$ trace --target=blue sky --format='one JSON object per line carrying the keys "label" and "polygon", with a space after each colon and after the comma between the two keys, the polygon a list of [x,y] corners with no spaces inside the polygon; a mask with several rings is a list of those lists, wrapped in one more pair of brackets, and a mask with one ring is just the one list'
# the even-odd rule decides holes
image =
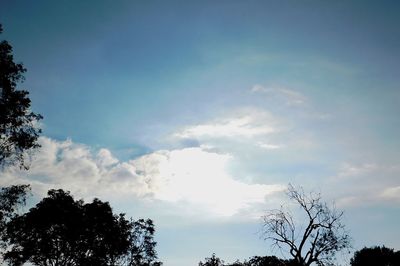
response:
{"label": "blue sky", "polygon": [[346,223],[354,239],[354,248],[383,243],[399,250],[400,163],[399,159],[400,67],[400,4],[395,1],[103,1],[3,1],[0,5],[0,20],[4,29],[3,37],[12,43],[17,61],[22,61],[28,70],[25,81],[20,87],[30,90],[33,110],[44,115],[42,148],[32,162],[31,170],[22,174],[15,169],[2,173],[1,184],[6,185],[12,182],[30,182],[38,195],[53,187],[68,188],[74,195],[88,199],[97,196],[110,201],[116,209],[134,217],[154,218],[158,230],[159,254],[166,266],[193,265],[213,252],[229,261],[273,253],[269,245],[259,238],[260,216],[266,209],[279,207],[283,199],[283,190],[289,182],[309,190],[320,191],[324,197],[346,211]]}

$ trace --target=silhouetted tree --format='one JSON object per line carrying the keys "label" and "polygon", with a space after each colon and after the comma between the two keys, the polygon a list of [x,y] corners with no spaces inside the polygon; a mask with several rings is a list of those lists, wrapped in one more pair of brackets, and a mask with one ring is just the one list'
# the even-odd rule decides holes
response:
{"label": "silhouetted tree", "polygon": [[30,189],[30,185],[15,185],[13,186],[0,188],[0,232],[2,232],[5,227],[6,223],[17,215],[17,208],[25,204],[26,200],[26,195]]}
{"label": "silhouetted tree", "polygon": [[80,201],[74,201],[73,197],[67,192],[60,190],[50,190],[47,197],[40,202],[26,214],[17,217],[10,222],[7,228],[7,236],[13,248],[4,255],[5,259],[12,265],[21,265],[28,260],[35,265],[78,265],[80,257],[86,252],[81,248],[85,244],[80,241],[86,230],[82,227],[83,216],[82,209],[84,204]]}
{"label": "silhouetted tree", "polygon": [[[41,131],[36,124],[43,116],[30,111],[31,102],[28,96],[28,92],[24,90],[16,90],[17,83],[22,82],[24,78],[23,74],[26,70],[21,63],[15,63],[13,58],[12,47],[6,40],[0,41],[0,166],[19,164],[23,168],[27,168],[25,161],[26,152],[30,151],[35,148],[39,147],[37,140]],[[0,24],[0,35],[2,31]]]}
{"label": "silhouetted tree", "polygon": [[288,251],[293,258],[295,263],[301,266],[308,266],[315,262],[318,265],[331,265],[337,252],[350,247],[350,238],[341,222],[343,212],[338,212],[334,207],[330,207],[324,202],[322,202],[320,194],[305,194],[302,189],[296,189],[290,184],[287,193],[289,199],[297,203],[306,216],[306,220],[305,224],[296,224],[294,217],[290,212],[283,209],[269,211],[263,218],[264,234],[265,239],[272,240],[273,244],[279,248]]}
{"label": "silhouetted tree", "polygon": [[[9,249],[4,255],[4,259],[12,265],[21,265],[26,262],[41,266],[51,266],[96,265],[100,266],[113,265],[130,265],[141,266],[160,265],[162,264],[152,264],[157,258],[155,250],[155,242],[153,241],[154,227],[151,232],[147,232],[149,227],[137,229],[137,223],[126,219],[124,214],[114,215],[108,202],[103,202],[96,198],[90,203],[85,203],[81,200],[75,201],[69,192],[61,190],[50,190],[47,197],[26,213],[14,218],[7,225],[6,239],[11,245]],[[129,255],[131,249],[138,243],[133,243],[131,237],[136,232],[139,237],[146,238],[147,242],[153,243],[144,254],[142,261],[129,264],[124,258]],[[151,253],[151,258],[145,257]]]}
{"label": "silhouetted tree", "polygon": [[226,266],[248,266],[247,262],[245,261],[246,262],[241,262],[238,260],[235,261],[235,262],[228,264],[223,265]]}
{"label": "silhouetted tree", "polygon": [[79,258],[79,265],[116,265],[117,261],[126,253],[129,245],[129,234],[131,229],[131,225],[129,221],[125,219],[124,214],[114,215],[108,202],[103,202],[98,199],[94,199],[92,203],[84,204],[83,207],[83,224],[84,231],[81,237],[83,247],[80,248],[85,251]]}
{"label": "silhouetted tree", "polygon": [[248,261],[246,260],[242,262],[238,260],[232,263],[225,264],[223,260],[219,258],[214,254],[209,258],[206,258],[204,263],[202,262],[199,263],[199,266],[215,266],[213,265],[220,266],[297,266],[293,261],[281,259],[276,257],[277,256],[255,256],[251,257]]}
{"label": "silhouetted tree", "polygon": [[249,259],[249,261],[244,265],[247,266],[289,266],[289,262],[278,258],[275,256],[255,256]]}
{"label": "silhouetted tree", "polygon": [[155,230],[153,222],[151,219],[143,220],[145,219],[140,219],[136,221],[132,221],[133,230],[130,231],[129,239],[129,243],[128,253],[124,256],[124,260],[123,264],[130,266],[142,265],[155,266],[161,265],[161,262],[157,261],[157,254],[155,249],[156,243],[154,240],[154,236]]}
{"label": "silhouetted tree", "polygon": [[395,252],[393,249],[388,248],[384,246],[380,247],[381,246],[377,246],[368,248],[366,247],[360,250],[355,252],[353,257],[350,262],[351,266],[396,266],[400,265],[400,251]]}
{"label": "silhouetted tree", "polygon": [[3,254],[4,249],[7,247],[7,243],[5,235],[7,225],[11,220],[17,216],[17,211],[19,207],[25,205],[26,200],[26,196],[30,188],[29,185],[15,185],[8,187],[4,187],[0,189],[0,248]]}
{"label": "silhouetted tree", "polygon": [[200,261],[198,265],[201,266],[224,266],[224,261],[217,257],[216,256],[214,252],[210,258],[205,258],[205,262],[204,263]]}

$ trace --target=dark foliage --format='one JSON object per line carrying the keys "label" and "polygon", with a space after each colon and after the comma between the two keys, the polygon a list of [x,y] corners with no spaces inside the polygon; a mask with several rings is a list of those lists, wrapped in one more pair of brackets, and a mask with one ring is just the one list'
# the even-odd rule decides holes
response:
{"label": "dark foliage", "polygon": [[162,264],[157,261],[157,254],[155,250],[156,243],[154,240],[154,235],[155,231],[153,222],[151,219],[143,220],[145,219],[140,219],[131,223],[133,230],[130,231],[129,238],[129,245],[128,252],[124,258],[125,260],[124,265],[148,265],[157,266]]}
{"label": "dark foliage", "polygon": [[16,209],[20,206],[25,204],[26,200],[26,195],[30,189],[30,185],[15,185],[13,186],[0,188],[0,221],[5,222],[16,215]]}
{"label": "dark foliage", "polygon": [[272,240],[274,245],[283,250],[288,250],[289,254],[293,257],[294,262],[301,266],[308,266],[314,263],[318,265],[332,265],[336,252],[346,249],[350,247],[350,238],[341,222],[343,212],[336,211],[334,207],[330,207],[322,201],[320,194],[313,194],[307,195],[300,189],[296,189],[290,185],[286,195],[298,205],[305,215],[305,224],[299,225],[295,223],[293,215],[289,212],[282,209],[270,211],[264,217],[264,233],[265,239]]}
{"label": "dark foliage", "polygon": [[224,266],[224,261],[217,257],[216,256],[214,252],[211,257],[207,258],[205,258],[205,262],[199,262],[198,266]]}
{"label": "dark foliage", "polygon": [[289,261],[283,260],[278,258],[274,256],[254,256],[247,262],[242,265],[247,266],[292,266]]}
{"label": "dark foliage", "polygon": [[388,248],[384,246],[380,247],[381,246],[377,246],[368,248],[366,247],[360,250],[355,252],[353,257],[350,262],[351,266],[400,266],[400,251],[395,252],[393,249]]}
{"label": "dark foliage", "polygon": [[213,253],[211,257],[209,258],[205,258],[205,262],[201,262],[200,261],[199,266],[297,266],[297,264],[293,261],[285,260],[278,258],[274,256],[256,256],[252,257],[247,261],[241,262],[238,260],[232,263],[226,264],[225,264],[223,260],[219,258]]}
{"label": "dark foliage", "polygon": [[[16,85],[24,80],[23,74],[26,70],[21,63],[14,63],[12,47],[6,40],[0,41],[0,167],[7,165],[13,165],[18,164],[23,168],[27,168],[26,159],[26,153],[38,147],[38,137],[41,131],[36,125],[38,121],[42,119],[41,115],[30,111],[31,101],[28,96],[28,92],[24,90],[17,90]],[[2,31],[1,24],[0,26],[0,34]]]}
{"label": "dark foliage", "polygon": [[[140,220],[136,222],[127,220],[123,214],[115,215],[108,202],[103,202],[96,198],[90,203],[85,204],[82,200],[75,201],[69,193],[62,190],[50,190],[47,196],[26,214],[15,217],[7,225],[6,239],[12,247],[4,254],[4,259],[12,265],[21,265],[26,262],[41,266],[57,265],[62,266],[85,265],[96,265],[100,266],[113,265],[146,266],[162,264],[158,261],[155,249],[156,242],[153,241],[154,226],[151,220],[144,222]],[[131,260],[132,254],[136,255],[141,254],[140,260]],[[133,241],[133,236],[143,239],[143,241]],[[144,223],[146,227],[139,227]]]}
{"label": "dark foliage", "polygon": [[[24,205],[26,200],[26,196],[30,188],[29,185],[14,185],[16,186],[5,187],[0,189],[0,239],[3,239],[5,234],[6,226],[9,221],[17,216],[17,210],[19,207]],[[6,245],[6,243],[2,241],[1,246],[3,249]]]}

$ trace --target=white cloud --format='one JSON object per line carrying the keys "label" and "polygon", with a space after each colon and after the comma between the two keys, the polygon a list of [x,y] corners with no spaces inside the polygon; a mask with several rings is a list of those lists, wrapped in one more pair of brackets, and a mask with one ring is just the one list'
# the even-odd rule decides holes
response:
{"label": "white cloud", "polygon": [[253,93],[260,92],[268,92],[269,90],[265,87],[261,85],[257,84],[255,85],[251,88],[251,92],[255,92]]}
{"label": "white cloud", "polygon": [[35,192],[44,195],[48,189],[55,188],[61,188],[72,191],[77,197],[89,197],[98,196],[106,192],[117,192],[121,194],[132,193],[136,195],[150,194],[147,184],[143,182],[135,172],[131,164],[123,163],[118,163],[118,160],[112,156],[108,150],[102,149],[96,154],[86,145],[74,143],[70,140],[62,141],[56,141],[42,136],[40,139],[41,146],[40,151],[36,153],[30,167],[29,171],[21,171],[18,169],[8,169],[8,171],[2,173],[1,185],[11,184],[16,182],[21,183],[27,183],[31,184]]}
{"label": "white cloud", "polygon": [[375,204],[387,204],[388,201],[394,201],[396,202],[400,200],[400,188],[398,178],[400,171],[399,165],[393,164],[372,162],[354,163],[347,162],[342,164],[338,171],[337,175],[331,178],[330,190],[335,192],[336,196],[339,196],[338,204],[344,206],[355,206]]}
{"label": "white cloud", "polygon": [[399,202],[400,200],[400,186],[397,186],[393,187],[389,187],[383,190],[381,194],[380,195],[383,199],[395,201]]}
{"label": "white cloud", "polygon": [[352,192],[346,196],[340,198],[337,202],[338,206],[345,207],[354,207],[370,205],[386,205],[389,203],[399,204],[400,200],[400,186],[383,186],[379,184],[375,184],[375,186],[365,188],[365,187],[361,186],[361,188],[353,188]]}
{"label": "white cloud", "polygon": [[134,162],[137,167],[143,171],[143,176],[155,181],[156,186],[154,197],[161,200],[177,202],[182,201],[188,202],[205,208],[221,215],[232,215],[240,209],[252,204],[263,202],[266,195],[281,190],[281,186],[272,185],[272,186],[257,184],[247,184],[233,179],[227,171],[227,166],[231,156],[224,154],[219,154],[205,151],[200,148],[186,148],[181,150],[167,151],[158,152],[142,157]]}
{"label": "white cloud", "polygon": [[355,177],[364,175],[372,172],[376,170],[377,170],[378,166],[377,165],[372,163],[354,164],[348,163],[344,163],[341,168],[338,174],[338,177],[344,178],[345,177]]}
{"label": "white cloud", "polygon": [[264,111],[252,109],[245,110],[241,110],[237,113],[227,117],[209,122],[208,123],[190,126],[174,135],[181,138],[195,138],[210,137],[214,138],[225,137],[244,137],[248,138],[270,134],[279,131],[276,119],[269,113]]}
{"label": "white cloud", "polygon": [[259,142],[258,144],[259,148],[260,147],[267,150],[272,150],[281,149],[282,147],[283,146],[274,144]]}
{"label": "white cloud", "polygon": [[58,141],[43,137],[40,140],[42,147],[33,160],[30,170],[25,172],[15,169],[10,169],[2,174],[0,182],[2,186],[18,183],[31,183],[34,192],[38,192],[42,197],[49,188],[62,188],[70,191],[77,197],[90,198],[95,197],[128,197],[132,200],[141,198],[156,200],[189,206],[193,210],[197,209],[219,216],[230,216],[255,204],[263,203],[266,196],[285,188],[279,185],[250,184],[234,179],[228,171],[231,155],[217,153],[205,150],[200,147],[175,150],[160,150],[126,162],[120,162],[106,149],[101,149],[96,153],[86,145],[74,143],[70,140]]}
{"label": "white cloud", "polygon": [[97,155],[97,164],[104,167],[108,167],[113,165],[114,164],[118,163],[118,160],[114,157],[113,156],[109,150],[103,148],[101,149],[100,149]]}
{"label": "white cloud", "polygon": [[288,105],[302,105],[306,104],[307,100],[307,97],[297,91],[285,88],[275,87],[267,87],[257,84],[251,88],[251,92],[256,93],[261,93],[265,94],[269,96],[276,97],[281,99]]}

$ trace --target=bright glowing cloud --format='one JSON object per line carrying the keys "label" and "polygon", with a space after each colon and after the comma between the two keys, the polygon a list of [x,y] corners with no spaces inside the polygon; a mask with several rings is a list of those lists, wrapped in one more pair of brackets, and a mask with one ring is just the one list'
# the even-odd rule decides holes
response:
{"label": "bright glowing cloud", "polygon": [[49,188],[63,188],[69,190],[76,196],[87,198],[106,195],[130,196],[134,199],[145,198],[179,204],[183,203],[214,215],[223,216],[230,216],[254,204],[264,202],[266,196],[285,188],[280,185],[250,184],[234,179],[229,173],[229,163],[231,155],[206,151],[199,147],[176,150],[163,150],[154,152],[126,162],[120,162],[106,149],[100,149],[96,154],[86,145],[74,143],[70,140],[57,141],[44,137],[40,139],[42,147],[32,162],[30,171],[24,172],[17,169],[10,169],[2,175],[5,177],[0,180],[2,186],[17,183],[29,183],[34,187],[34,191],[44,194]]}
{"label": "bright glowing cloud", "polygon": [[254,203],[259,203],[264,202],[265,196],[274,192],[281,191],[284,187],[277,185],[247,184],[233,179],[227,171],[227,166],[231,156],[224,154],[219,154],[205,151],[200,148],[186,148],[181,150],[163,151],[144,156],[132,162],[133,164],[137,166],[144,178],[152,180],[158,186],[154,190],[154,197],[161,200],[171,201],[175,202],[182,201],[192,203],[220,215],[232,215],[240,209],[245,208]]}

